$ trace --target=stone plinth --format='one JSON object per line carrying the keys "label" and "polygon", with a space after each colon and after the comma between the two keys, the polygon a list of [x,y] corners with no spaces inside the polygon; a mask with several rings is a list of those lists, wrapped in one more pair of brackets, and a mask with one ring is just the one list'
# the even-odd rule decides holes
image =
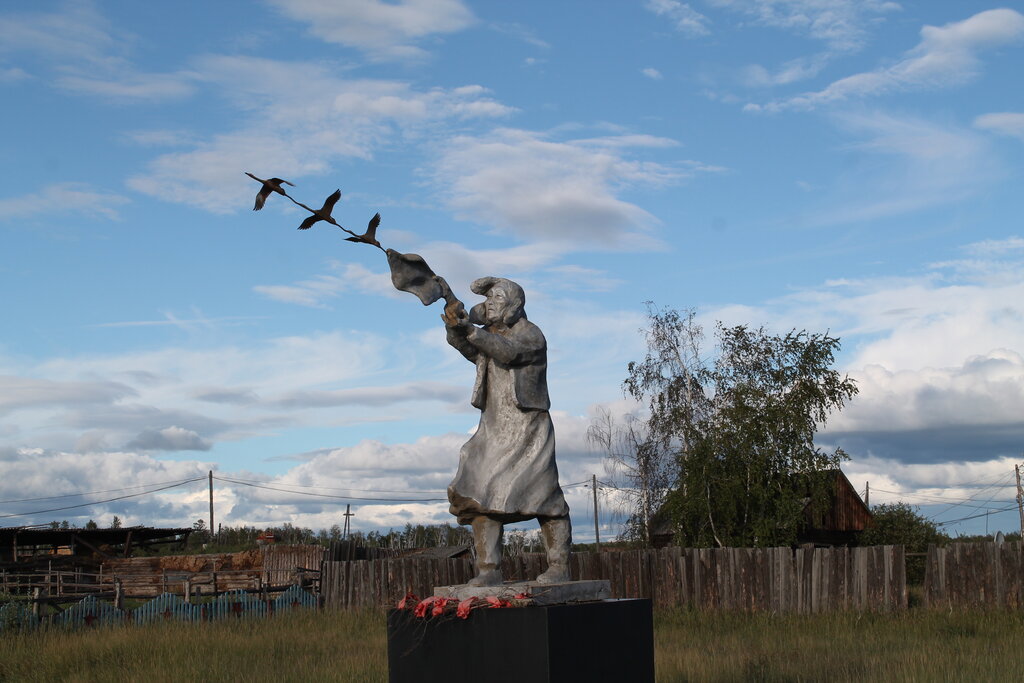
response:
{"label": "stone plinth", "polygon": [[[587,580],[550,584],[533,581],[525,582],[508,582],[495,586],[472,587],[466,584],[434,587],[434,596],[453,598],[460,601],[473,597],[484,599],[491,597],[508,600],[524,605],[549,605],[588,602],[610,598],[610,582],[606,580]],[[520,595],[528,596],[523,598],[516,598]]]}
{"label": "stone plinth", "polygon": [[474,609],[465,620],[450,614],[434,617],[416,618],[411,610],[390,610],[387,621],[389,676],[390,683],[452,683],[456,681],[484,681],[491,683],[574,682],[654,683],[653,609],[650,600],[628,599],[493,609]]}

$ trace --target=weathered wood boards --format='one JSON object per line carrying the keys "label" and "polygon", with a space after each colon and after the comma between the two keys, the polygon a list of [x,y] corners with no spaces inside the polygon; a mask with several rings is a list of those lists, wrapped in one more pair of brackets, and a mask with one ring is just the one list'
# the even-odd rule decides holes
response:
{"label": "weathered wood boards", "polygon": [[930,546],[927,553],[924,589],[924,602],[926,606],[962,607],[1018,608],[1024,605],[1024,548],[1020,542],[997,544],[993,542],[983,543],[954,543],[944,547]]}
{"label": "weathered wood boards", "polygon": [[[649,598],[658,606],[688,605],[701,609],[790,612],[819,612],[844,609],[869,610],[893,610],[907,608],[903,546],[884,546],[861,548],[817,548],[810,547],[792,548],[672,548],[596,553],[573,553],[569,565],[574,580],[602,579],[610,581],[613,598]],[[464,559],[390,559],[324,563],[321,576],[321,594],[325,607],[345,608],[393,605],[409,591],[422,598],[433,594],[433,586],[463,583],[473,575],[472,560]],[[503,568],[506,580],[530,580],[546,568],[546,560],[541,554],[529,554],[506,559]]]}

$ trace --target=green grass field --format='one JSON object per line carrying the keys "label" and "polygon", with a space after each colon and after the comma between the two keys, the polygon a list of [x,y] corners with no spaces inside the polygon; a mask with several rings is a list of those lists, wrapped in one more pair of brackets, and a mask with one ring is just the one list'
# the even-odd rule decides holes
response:
{"label": "green grass field", "polygon": [[[897,615],[844,613],[812,616],[781,616],[765,614],[702,613],[683,610],[666,610],[655,613],[656,663],[658,681],[1019,681],[1021,654],[1024,649],[1024,615],[1008,612],[944,612],[915,610]],[[202,624],[161,624],[144,627],[133,626],[71,632],[55,630],[0,636],[0,680],[5,681],[292,681],[385,681],[387,676],[384,612],[302,612],[265,619]]]}

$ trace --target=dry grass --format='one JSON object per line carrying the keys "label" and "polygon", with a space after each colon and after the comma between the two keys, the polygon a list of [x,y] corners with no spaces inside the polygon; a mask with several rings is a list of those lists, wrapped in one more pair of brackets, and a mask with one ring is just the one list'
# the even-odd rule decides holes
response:
{"label": "dry grass", "polygon": [[900,614],[840,613],[808,616],[788,615],[708,613],[677,610],[655,613],[656,667],[660,681],[1020,681],[1019,661],[1024,642],[1024,616],[1015,612],[950,612],[916,610]]}
{"label": "dry grass", "polygon": [[[914,610],[899,615],[841,613],[816,616],[708,613],[666,609],[655,614],[656,660],[659,681],[1020,681],[1019,662],[1024,646],[1024,615],[1011,612],[945,612]],[[0,636],[0,681],[232,681],[383,681],[387,678],[384,612],[299,612],[270,618],[203,624],[162,624],[76,631],[53,630]]]}
{"label": "dry grass", "polygon": [[382,611],[342,612],[300,610],[268,619],[247,619],[208,623],[164,623],[145,626],[127,626],[76,631],[52,630],[0,637],[0,681],[142,681],[149,683],[192,681],[383,681],[387,679],[385,618]]}

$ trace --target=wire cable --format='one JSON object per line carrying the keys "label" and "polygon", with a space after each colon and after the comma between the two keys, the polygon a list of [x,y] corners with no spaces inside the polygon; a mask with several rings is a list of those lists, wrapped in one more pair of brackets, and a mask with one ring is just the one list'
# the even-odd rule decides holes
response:
{"label": "wire cable", "polygon": [[985,512],[957,519],[938,522],[934,522],[936,526],[942,526],[984,517],[991,514],[996,514],[1017,509],[1018,505],[1014,505],[1003,508],[987,510]]}
{"label": "wire cable", "polygon": [[[969,501],[973,501],[985,494],[991,488],[1009,485],[1011,479],[1014,474],[1008,472],[994,482],[985,485],[969,498]],[[954,508],[967,503],[952,503],[941,510],[935,513],[931,517],[933,520],[940,516],[945,514]],[[969,483],[977,483],[981,479]],[[996,497],[993,494],[990,499]]]}
{"label": "wire cable", "polygon": [[[975,498],[974,497],[962,498],[919,493],[915,493],[903,491],[895,491],[873,488],[872,492],[886,493],[900,496],[901,500],[907,497],[926,499],[934,503],[947,503],[954,504],[954,502],[959,504],[972,502]],[[1000,502],[1010,502],[1009,498],[1005,501],[997,501]]]}
{"label": "wire cable", "polygon": [[130,490],[133,489],[177,483],[179,484],[194,480],[191,479],[187,480],[179,480],[155,482],[120,488],[85,492],[63,494],[51,496],[0,501],[0,505],[12,503],[27,502],[65,498],[79,496]]}
{"label": "wire cable", "polygon": [[198,481],[206,480],[208,477],[198,477],[196,478],[187,480],[148,491],[125,495],[103,500],[95,501],[74,505],[55,508],[51,509],[28,512],[7,514],[0,515],[0,518],[8,518],[34,515],[92,506],[145,495],[173,488]]}
{"label": "wire cable", "polygon": [[247,486],[262,489],[307,496],[340,500],[355,501],[389,502],[447,502],[448,498],[416,498],[410,499],[388,498],[372,498],[313,493],[313,492],[291,490],[267,485],[256,484],[228,478],[213,476],[215,480]]}
{"label": "wire cable", "polygon": [[[371,489],[363,489],[348,487],[336,487],[324,486],[286,482],[275,482],[279,485],[284,486],[304,488],[312,488],[328,490],[345,491],[351,491],[371,493],[400,493],[404,494],[419,493],[427,494],[434,493],[446,493],[442,490],[393,490]],[[238,483],[265,485],[269,484],[270,482],[232,478],[232,480]]]}

